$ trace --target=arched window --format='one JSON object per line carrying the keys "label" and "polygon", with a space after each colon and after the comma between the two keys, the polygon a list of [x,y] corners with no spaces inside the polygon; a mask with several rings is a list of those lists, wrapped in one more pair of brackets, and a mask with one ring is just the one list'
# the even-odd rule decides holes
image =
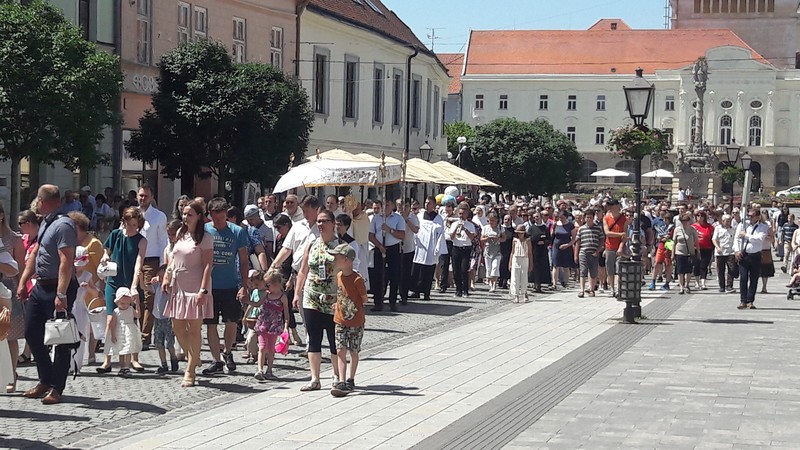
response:
{"label": "arched window", "polygon": [[729,115],[725,115],[720,118],[720,134],[719,145],[730,145],[732,141],[732,120]]}
{"label": "arched window", "polygon": [[[732,190],[732,183],[726,183],[720,176],[721,183],[721,187],[722,193],[727,194],[731,194]],[[726,168],[732,165],[727,161],[721,161],[718,165],[718,170],[720,173]]]}
{"label": "arched window", "polygon": [[[672,162],[666,160],[661,162],[660,168],[664,170],[666,170],[674,174],[674,166]],[[672,178],[661,178],[660,181],[661,184],[671,184],[672,182]]]}
{"label": "arched window", "polygon": [[749,122],[748,133],[748,146],[761,146],[762,138],[762,121],[760,117],[755,115],[750,118]]}
{"label": "arched window", "polygon": [[588,183],[596,183],[598,178],[591,176],[591,174],[597,171],[597,165],[593,160],[583,159],[583,172],[581,182]]}
{"label": "arched window", "polygon": [[752,161],[750,166],[750,170],[752,174],[751,192],[758,192],[761,187],[762,183],[761,174],[762,171],[761,166],[758,162]]}
{"label": "arched window", "polygon": [[775,187],[788,187],[790,183],[789,166],[787,163],[781,162],[776,165],[775,172]]}
{"label": "arched window", "polygon": [[620,177],[615,177],[615,184],[630,184],[634,183],[634,175],[636,168],[636,163],[631,160],[624,160],[626,161],[621,161],[616,164],[616,169],[630,173],[628,176]]}

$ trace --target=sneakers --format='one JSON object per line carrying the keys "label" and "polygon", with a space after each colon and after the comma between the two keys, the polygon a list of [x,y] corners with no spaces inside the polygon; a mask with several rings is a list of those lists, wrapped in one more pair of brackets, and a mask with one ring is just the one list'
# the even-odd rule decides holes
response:
{"label": "sneakers", "polygon": [[355,390],[355,386],[354,379],[350,378],[352,379],[347,379],[346,382],[345,382],[351,392]]}
{"label": "sneakers", "polygon": [[338,378],[334,374],[331,379],[332,379],[331,386],[333,388],[337,386],[340,382]]}
{"label": "sneakers", "polygon": [[169,369],[166,364],[167,363],[162,363],[162,365],[156,369],[156,374],[161,375],[166,374],[169,370]]}
{"label": "sneakers", "polygon": [[170,367],[172,372],[177,372],[179,368],[178,360],[176,359],[171,359],[170,364],[171,365]]}
{"label": "sneakers", "polygon": [[352,390],[349,385],[345,382],[337,382],[332,388],[330,392],[332,396],[337,397],[344,397],[353,391]]}
{"label": "sneakers", "polygon": [[670,287],[669,282],[666,282],[661,288],[661,290],[665,291],[669,291],[670,289]]}
{"label": "sneakers", "polygon": [[655,290],[656,286],[656,282],[652,280],[648,287],[648,290]]}
{"label": "sneakers", "polygon": [[202,375],[211,375],[219,373],[223,373],[225,366],[222,362],[212,362],[206,368],[202,370]]}
{"label": "sneakers", "polygon": [[236,364],[233,359],[233,354],[234,353],[230,352],[228,353],[224,353],[222,354],[224,362],[225,369],[227,370],[227,373],[232,373],[236,371]]}
{"label": "sneakers", "polygon": [[118,373],[117,375],[120,377],[127,378],[131,377],[131,374],[130,369],[126,368],[121,368]]}
{"label": "sneakers", "polygon": [[259,381],[266,381],[266,379],[265,375],[262,371],[258,371],[254,374],[254,378]]}

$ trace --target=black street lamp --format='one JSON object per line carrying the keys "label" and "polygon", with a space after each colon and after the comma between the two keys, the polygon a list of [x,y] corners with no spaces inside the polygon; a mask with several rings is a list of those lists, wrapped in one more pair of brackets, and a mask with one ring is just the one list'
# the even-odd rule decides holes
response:
{"label": "black street lamp", "polygon": [[[635,323],[635,318],[641,316],[640,304],[641,294],[642,265],[641,244],[641,222],[640,224],[642,193],[642,158],[637,156],[635,167],[635,203],[634,226],[632,241],[632,250],[633,270],[631,276],[636,277],[635,283],[637,292],[633,298],[626,298],[626,305],[623,315],[623,322],[628,323]],[[629,115],[638,129],[649,130],[645,123],[650,111],[656,87],[643,78],[643,68],[636,68],[636,75],[629,86],[623,86]]]}
{"label": "black street lamp", "polygon": [[742,167],[746,172],[750,170],[750,168],[752,161],[752,157],[748,154],[750,153],[745,153],[745,154],[741,159]]}
{"label": "black street lamp", "polygon": [[[736,143],[735,139],[726,147],[727,159],[730,166],[735,168],[738,161],[740,152],[742,147]],[[731,184],[731,188],[730,211],[732,215],[734,205],[734,192],[735,180]]]}
{"label": "black street lamp", "polygon": [[432,152],[433,148],[429,145],[428,141],[424,141],[426,142],[419,148],[420,157],[427,162],[430,162]]}

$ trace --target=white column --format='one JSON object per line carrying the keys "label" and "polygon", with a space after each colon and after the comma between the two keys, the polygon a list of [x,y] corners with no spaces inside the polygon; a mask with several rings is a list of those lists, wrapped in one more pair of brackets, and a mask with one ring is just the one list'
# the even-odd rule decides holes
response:
{"label": "white column", "polygon": [[792,98],[792,104],[790,110],[795,112],[795,116],[791,119],[788,125],[791,133],[790,138],[790,146],[800,146],[800,93],[796,93]]}
{"label": "white column", "polygon": [[714,90],[708,92],[708,99],[705,106],[706,115],[704,123],[704,141],[710,145],[717,144],[715,137],[717,134],[718,125],[716,119],[716,109],[715,105],[716,101],[716,96]]}
{"label": "white column", "polygon": [[739,91],[737,95],[736,108],[736,114],[734,120],[735,125],[734,128],[734,134],[736,141],[739,145],[746,146],[748,143],[746,138],[747,134],[746,120],[743,107],[744,97],[744,91]]}
{"label": "white column", "polygon": [[767,104],[766,117],[763,130],[764,134],[765,145],[774,147],[775,124],[774,115],[774,91],[769,91]]}

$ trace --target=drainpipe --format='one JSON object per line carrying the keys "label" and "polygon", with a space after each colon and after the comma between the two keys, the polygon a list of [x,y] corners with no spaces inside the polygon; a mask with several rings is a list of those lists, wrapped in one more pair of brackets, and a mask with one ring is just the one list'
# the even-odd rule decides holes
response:
{"label": "drainpipe", "polygon": [[[122,124],[118,123],[114,125],[112,133],[112,143],[113,149],[111,153],[112,165],[112,188],[117,194],[121,192],[122,149],[123,144],[122,139]],[[113,2],[114,8],[114,47],[113,54],[120,58],[121,64],[122,17],[121,0],[117,0]],[[122,118],[122,102],[121,95],[117,98],[115,108]]]}
{"label": "drainpipe", "polygon": [[301,28],[301,16],[308,4],[309,4],[310,0],[298,0],[295,11],[296,17],[296,26],[295,61],[294,74],[297,81],[300,82],[300,69],[299,66],[300,62]]}
{"label": "drainpipe", "polygon": [[[416,57],[419,53],[419,49],[414,45],[409,46],[414,52],[407,57],[406,68],[406,76],[407,74],[406,85],[407,96],[406,103],[406,116],[405,139],[404,145],[405,155],[403,163],[403,167],[405,167],[405,159],[407,159],[410,154],[410,143],[411,125],[410,121],[411,115],[411,94],[412,78],[411,67],[412,59]],[[406,198],[406,192],[405,173],[403,173],[403,179],[402,190],[401,194],[404,202]]]}

